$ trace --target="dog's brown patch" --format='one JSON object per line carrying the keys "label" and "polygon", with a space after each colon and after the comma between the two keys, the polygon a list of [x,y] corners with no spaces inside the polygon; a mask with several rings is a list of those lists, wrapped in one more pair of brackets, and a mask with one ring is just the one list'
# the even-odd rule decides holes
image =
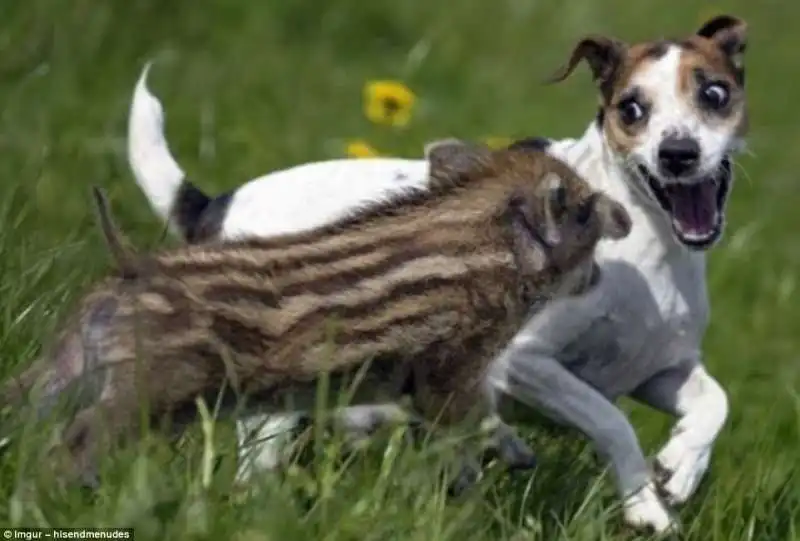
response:
{"label": "dog's brown patch", "polygon": [[[622,155],[626,155],[637,143],[639,135],[647,128],[647,112],[653,105],[648,96],[639,89],[631,86],[631,82],[637,75],[662,58],[668,51],[673,42],[667,41],[659,41],[634,44],[628,47],[622,63],[618,68],[616,77],[608,83],[608,91],[603,94],[600,105],[603,112],[601,125],[613,150]],[[624,114],[624,102],[633,99],[645,110],[645,116],[640,120],[630,123],[626,123],[621,119]]]}
{"label": "dog's brown patch", "polygon": [[[733,125],[737,136],[742,137],[747,134],[748,124],[744,85],[744,67],[742,63],[742,56],[746,46],[745,37],[745,23],[737,20],[732,26],[706,37],[698,33],[681,42],[682,47],[678,81],[678,91],[697,113],[710,124],[725,125]],[[728,103],[724,108],[710,112],[703,108],[698,100],[698,93],[703,85],[709,83],[720,83],[729,93]]]}
{"label": "dog's brown patch", "polygon": [[[747,115],[745,110],[743,53],[746,47],[746,23],[735,17],[724,15],[709,19],[695,34],[679,40],[660,40],[628,44],[613,37],[601,36],[586,36],[576,44],[567,63],[550,78],[548,82],[558,82],[567,78],[583,59],[588,63],[599,91],[600,110],[597,119],[613,148],[624,155],[636,145],[637,136],[647,127],[647,109],[651,106],[646,95],[631,86],[631,81],[654,62],[659,60],[674,46],[681,50],[679,81],[679,91],[693,108],[701,112],[698,100],[698,87],[706,80],[721,80],[730,89],[731,98],[727,107],[712,114],[702,113],[709,122],[734,123],[737,135],[743,136],[747,129]],[[646,112],[640,120],[625,122],[622,118],[625,102],[633,97]]]}

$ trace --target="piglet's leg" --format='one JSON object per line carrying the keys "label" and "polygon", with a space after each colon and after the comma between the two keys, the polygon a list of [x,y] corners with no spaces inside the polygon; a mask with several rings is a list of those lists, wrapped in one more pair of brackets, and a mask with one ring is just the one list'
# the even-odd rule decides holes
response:
{"label": "piglet's leg", "polygon": [[536,467],[537,463],[536,455],[530,446],[516,434],[513,428],[506,424],[496,417],[493,417],[487,420],[489,425],[494,427],[488,429],[490,432],[490,438],[488,446],[488,450],[492,451],[511,471],[523,471],[532,469]]}
{"label": "piglet's leg", "polygon": [[465,448],[460,454],[460,465],[455,477],[450,486],[450,494],[457,495],[476,483],[481,473],[481,464],[475,460],[476,453],[483,455],[488,450],[502,461],[510,471],[534,469],[537,462],[533,450],[507,425],[503,423],[495,416],[490,416],[482,424],[481,431],[488,436],[488,444],[474,452],[470,452]]}
{"label": "piglet's leg", "polygon": [[453,495],[462,492],[477,481],[481,473],[481,467],[475,456],[481,455],[488,449],[493,451],[510,469],[528,469],[534,467],[536,462],[534,453],[524,441],[507,425],[500,420],[495,413],[495,401],[491,390],[482,374],[469,363],[446,362],[442,366],[453,367],[463,366],[463,369],[448,370],[448,377],[437,377],[429,378],[420,386],[422,390],[415,398],[415,406],[429,422],[447,426],[458,425],[475,428],[484,438],[488,435],[488,445],[461,449],[459,453],[460,467],[449,489]]}

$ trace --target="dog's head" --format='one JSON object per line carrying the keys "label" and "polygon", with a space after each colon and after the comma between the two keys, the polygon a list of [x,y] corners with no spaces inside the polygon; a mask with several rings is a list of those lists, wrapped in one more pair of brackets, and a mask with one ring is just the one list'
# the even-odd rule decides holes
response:
{"label": "dog's head", "polygon": [[746,22],[734,17],[723,15],[709,20],[694,34],[684,39],[627,44],[613,38],[598,36],[585,37],[576,45],[568,62],[550,80],[556,82],[567,78],[583,59],[587,62],[599,87],[601,104],[598,123],[610,147],[623,165],[630,180],[665,213],[678,240],[689,248],[706,249],[713,245],[723,233],[725,205],[731,184],[731,154],[742,147],[747,128],[743,56],[746,45]]}

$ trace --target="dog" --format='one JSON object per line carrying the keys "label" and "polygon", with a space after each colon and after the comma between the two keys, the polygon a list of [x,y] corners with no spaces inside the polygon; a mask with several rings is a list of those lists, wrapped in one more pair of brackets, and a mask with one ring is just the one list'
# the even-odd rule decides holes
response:
{"label": "dog", "polygon": [[[697,31],[680,39],[664,39],[630,44],[616,38],[594,35],[579,40],[565,65],[549,82],[563,81],[584,61],[591,71],[599,95],[599,111],[580,138],[559,140],[535,137],[515,142],[511,147],[543,150],[568,162],[599,189],[622,201],[633,218],[633,232],[616,244],[601,242],[596,255],[605,280],[585,298],[559,301],[529,321],[494,364],[490,379],[500,394],[549,413],[554,418],[583,432],[610,464],[623,502],[625,522],[660,532],[676,531],[681,527],[668,508],[685,502],[696,490],[709,467],[712,447],[728,416],[728,394],[704,366],[701,344],[710,316],[705,270],[707,251],[717,244],[724,232],[726,203],[733,183],[733,158],[743,149],[748,128],[744,60],[748,25],[736,16],[720,15],[705,22]],[[428,167],[424,160],[334,160],[301,165],[252,180],[232,192],[211,199],[190,182],[174,160],[163,137],[163,111],[144,85],[144,72],[134,95],[130,118],[129,155],[134,176],[155,209],[179,236],[190,242],[244,235],[269,235],[328,222],[365,200],[382,199],[389,192],[427,184]],[[624,395],[677,418],[669,439],[656,455],[655,471],[651,471],[628,419],[613,403]]]}

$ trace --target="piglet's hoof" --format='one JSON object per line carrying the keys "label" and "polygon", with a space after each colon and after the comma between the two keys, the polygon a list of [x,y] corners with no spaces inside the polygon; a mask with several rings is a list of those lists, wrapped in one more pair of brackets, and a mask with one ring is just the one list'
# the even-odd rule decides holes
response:
{"label": "piglet's hoof", "polygon": [[515,435],[504,435],[497,440],[497,450],[499,457],[507,466],[510,471],[521,471],[530,470],[536,467],[537,463],[536,457],[533,451],[525,442]]}
{"label": "piglet's hoof", "polygon": [[525,471],[533,469],[537,466],[537,460],[534,452],[523,440],[513,433],[508,432],[501,435],[496,436],[493,442],[485,451],[482,457],[482,463],[484,467],[497,458],[504,463],[510,472],[519,471]]}
{"label": "piglet's hoof", "polygon": [[456,498],[460,496],[476,484],[480,476],[480,471],[475,465],[462,465],[458,471],[455,477],[450,483],[448,487],[448,496]]}

